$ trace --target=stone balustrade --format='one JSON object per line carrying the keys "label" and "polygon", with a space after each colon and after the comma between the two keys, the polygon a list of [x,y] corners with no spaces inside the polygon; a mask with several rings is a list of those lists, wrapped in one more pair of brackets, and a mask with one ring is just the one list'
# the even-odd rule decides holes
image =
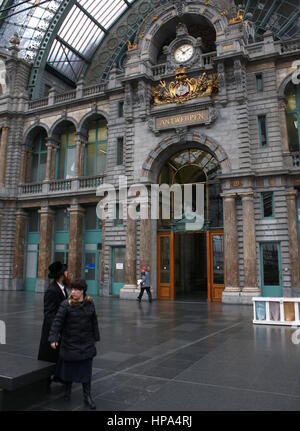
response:
{"label": "stone balustrade", "polygon": [[89,191],[96,190],[99,185],[103,184],[103,176],[95,176],[91,177],[85,177],[75,178],[63,180],[57,180],[47,181],[39,183],[25,184],[19,184],[19,197],[25,197],[35,195],[40,195],[42,196],[50,194],[63,193],[68,193],[80,190],[85,191]]}

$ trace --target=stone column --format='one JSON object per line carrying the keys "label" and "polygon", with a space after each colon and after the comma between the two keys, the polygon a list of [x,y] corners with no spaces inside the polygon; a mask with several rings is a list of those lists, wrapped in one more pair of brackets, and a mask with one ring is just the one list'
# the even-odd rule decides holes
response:
{"label": "stone column", "polygon": [[254,212],[254,201],[253,203],[254,196],[254,192],[247,192],[245,193],[241,193],[243,212],[243,242],[244,264],[244,287],[242,292],[242,296],[247,296],[252,303],[251,298],[260,294],[260,290],[257,283],[256,251],[255,223]]}
{"label": "stone column", "polygon": [[26,181],[26,175],[27,159],[27,155],[26,146],[22,144],[21,151],[20,169],[19,174],[19,184],[24,184]]}
{"label": "stone column", "polygon": [[49,140],[48,139],[46,143],[47,151],[47,157],[46,168],[45,181],[50,181],[52,177],[51,175],[52,167],[52,159],[53,143]]}
{"label": "stone column", "polygon": [[287,103],[285,98],[281,98],[279,101],[279,113],[280,127],[281,135],[282,149],[283,153],[288,153],[290,152],[289,148],[288,137],[287,127],[286,116],[286,105]]}
{"label": "stone column", "polygon": [[82,263],[83,241],[83,223],[84,209],[79,205],[76,204],[71,206],[68,210],[70,215],[69,240],[68,268],[69,276],[72,282],[77,278],[82,278]]}
{"label": "stone column", "polygon": [[85,137],[80,133],[76,133],[76,168],[75,173],[76,177],[80,177],[84,175],[84,154],[86,137]]}
{"label": "stone column", "polygon": [[38,266],[38,277],[36,287],[36,292],[44,292],[44,291],[48,284],[48,268],[51,263],[52,257],[53,228],[53,223],[55,212],[48,207],[42,207],[39,212],[40,216],[40,241],[39,245]]}
{"label": "stone column", "polygon": [[14,290],[24,290],[24,266],[25,248],[25,244],[27,213],[23,210],[18,210],[16,213],[16,224],[15,245],[14,252],[13,275],[13,286]]}
{"label": "stone column", "polygon": [[125,283],[124,287],[120,291],[120,298],[129,299],[129,298],[133,299],[138,295],[139,289],[137,288],[136,267],[136,220],[134,220],[127,214],[126,237],[126,248],[125,271]]}
{"label": "stone column", "polygon": [[223,297],[230,296],[236,296],[240,294],[239,279],[238,247],[237,217],[236,219],[236,194],[232,193],[225,193],[221,195],[223,197],[224,213],[224,249],[225,271],[225,289],[223,293]]}
{"label": "stone column", "polygon": [[56,157],[58,149],[58,145],[54,144],[52,144],[51,164],[50,179],[53,180],[55,179],[56,169]]}
{"label": "stone column", "polygon": [[106,233],[106,222],[104,218],[102,221],[102,246],[101,265],[101,281],[102,287],[104,286],[105,274],[105,251]]}
{"label": "stone column", "polygon": [[31,163],[32,151],[28,149],[27,148],[26,154],[25,171],[25,183],[30,183],[31,177],[31,171],[30,166],[31,168]]}
{"label": "stone column", "polygon": [[0,186],[5,186],[6,165],[7,152],[8,146],[9,132],[10,128],[8,126],[4,125],[1,130],[2,131],[1,135],[0,148]]}
{"label": "stone column", "polygon": [[289,246],[290,257],[291,279],[291,285],[294,294],[296,293],[300,294],[299,260],[298,241],[297,223],[297,219],[296,198],[298,193],[296,189],[289,189],[286,194],[287,209],[288,215],[288,224]]}
{"label": "stone column", "polygon": [[151,226],[150,213],[150,209],[149,205],[147,209],[148,211],[148,219],[146,219],[142,218],[140,222],[140,267],[145,266],[150,266],[151,258]]}

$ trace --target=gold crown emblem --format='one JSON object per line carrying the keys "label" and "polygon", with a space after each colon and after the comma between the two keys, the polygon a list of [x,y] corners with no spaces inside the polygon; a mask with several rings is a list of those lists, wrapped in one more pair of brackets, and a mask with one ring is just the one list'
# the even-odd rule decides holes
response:
{"label": "gold crown emblem", "polygon": [[175,71],[176,75],[186,74],[187,70],[187,69],[186,67],[182,67],[180,68],[176,68]]}

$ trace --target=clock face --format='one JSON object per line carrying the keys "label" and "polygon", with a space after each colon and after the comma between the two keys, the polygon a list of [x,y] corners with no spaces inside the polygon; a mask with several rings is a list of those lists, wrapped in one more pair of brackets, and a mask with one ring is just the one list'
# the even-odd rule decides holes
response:
{"label": "clock face", "polygon": [[194,53],[194,49],[193,45],[189,43],[184,43],[186,44],[183,44],[177,48],[176,49],[174,55],[176,61],[180,63],[186,62],[187,61],[191,59]]}

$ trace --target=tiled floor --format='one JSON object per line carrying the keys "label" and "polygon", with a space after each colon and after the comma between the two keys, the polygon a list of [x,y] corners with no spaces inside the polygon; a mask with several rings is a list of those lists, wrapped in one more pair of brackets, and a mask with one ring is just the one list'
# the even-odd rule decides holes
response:
{"label": "tiled floor", "polygon": [[[292,343],[291,337],[295,329],[287,327],[257,326],[252,325],[252,308],[248,306],[235,306],[215,304],[155,301],[151,304],[105,298],[95,298],[102,339],[94,363],[92,390],[98,410],[113,411],[129,410],[133,411],[148,410],[164,411],[191,410],[221,411],[228,410],[300,410],[300,346]],[[43,295],[0,291],[0,319],[7,323],[7,345],[0,345],[0,351],[31,357],[37,356],[41,327],[43,307]],[[81,385],[75,384],[70,403],[63,400],[63,387],[57,383],[50,394],[38,404],[31,406],[31,410],[85,410],[82,400]]]}

